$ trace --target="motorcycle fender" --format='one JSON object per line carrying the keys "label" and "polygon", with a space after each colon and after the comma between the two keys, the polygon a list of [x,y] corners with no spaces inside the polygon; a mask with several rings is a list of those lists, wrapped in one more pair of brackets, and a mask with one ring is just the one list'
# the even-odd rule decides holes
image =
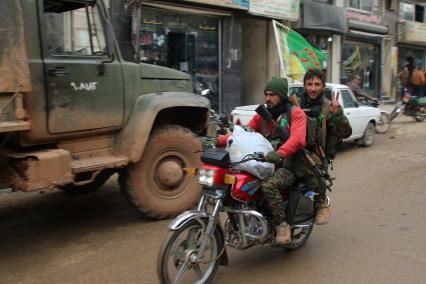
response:
{"label": "motorcycle fender", "polygon": [[[209,215],[204,212],[197,211],[193,210],[189,211],[186,211],[177,216],[169,225],[169,229],[173,230],[177,230],[178,229],[191,220],[195,220],[198,222],[204,227],[207,224],[202,220],[204,219],[208,221],[209,217]],[[226,266],[228,265],[228,257],[226,249],[226,247],[221,257],[220,264]],[[223,230],[221,226],[218,226],[221,236],[223,244],[225,247],[224,240],[224,234]]]}

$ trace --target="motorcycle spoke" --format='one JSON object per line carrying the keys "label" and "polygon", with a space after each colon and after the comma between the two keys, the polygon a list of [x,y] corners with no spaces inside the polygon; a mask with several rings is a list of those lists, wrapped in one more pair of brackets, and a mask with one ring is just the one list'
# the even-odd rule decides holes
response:
{"label": "motorcycle spoke", "polygon": [[189,230],[187,238],[188,247],[189,249],[193,249],[196,248],[197,244],[198,234],[199,236],[198,231],[200,231],[196,229],[192,229],[190,230]]}
{"label": "motorcycle spoke", "polygon": [[183,263],[179,270],[178,270],[177,274],[175,278],[175,281],[172,283],[179,284],[182,279],[184,274],[188,271],[190,267],[189,266],[187,263]]}
{"label": "motorcycle spoke", "polygon": [[194,264],[192,267],[197,277],[197,280],[201,280],[203,278],[203,274],[200,268],[199,264]]}

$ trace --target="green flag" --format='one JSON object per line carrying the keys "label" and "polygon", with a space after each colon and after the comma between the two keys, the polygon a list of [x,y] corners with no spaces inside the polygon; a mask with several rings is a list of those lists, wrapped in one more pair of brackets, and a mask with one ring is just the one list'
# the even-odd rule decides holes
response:
{"label": "green flag", "polygon": [[305,38],[298,33],[283,25],[273,20],[273,24],[279,55],[281,69],[284,75],[288,76],[300,81],[302,80],[306,70],[315,68],[322,69],[323,61],[327,60],[327,55],[307,42]]}

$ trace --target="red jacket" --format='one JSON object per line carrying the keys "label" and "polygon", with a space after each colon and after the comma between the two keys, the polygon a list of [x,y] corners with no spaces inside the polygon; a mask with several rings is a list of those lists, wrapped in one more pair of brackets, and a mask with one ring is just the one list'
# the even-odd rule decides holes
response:
{"label": "red jacket", "polygon": [[[304,111],[299,107],[293,107],[291,115],[290,138],[277,150],[284,159],[290,156],[306,146],[306,117]],[[262,129],[262,119],[259,114],[255,114],[249,122],[247,126],[251,128],[257,132],[261,133]],[[218,146],[225,146],[228,138],[230,134],[226,135],[222,135],[218,137]],[[268,134],[270,133],[273,127],[272,123],[268,121],[266,129]]]}

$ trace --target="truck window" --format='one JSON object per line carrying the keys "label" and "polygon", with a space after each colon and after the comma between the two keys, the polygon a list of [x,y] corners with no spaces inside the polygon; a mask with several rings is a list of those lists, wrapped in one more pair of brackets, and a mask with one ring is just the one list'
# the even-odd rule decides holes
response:
{"label": "truck window", "polygon": [[105,33],[103,27],[103,23],[99,11],[97,7],[70,1],[60,1],[44,0],[44,22],[47,35],[47,41],[48,49],[51,54],[64,55],[97,56],[106,54],[106,46]]}

